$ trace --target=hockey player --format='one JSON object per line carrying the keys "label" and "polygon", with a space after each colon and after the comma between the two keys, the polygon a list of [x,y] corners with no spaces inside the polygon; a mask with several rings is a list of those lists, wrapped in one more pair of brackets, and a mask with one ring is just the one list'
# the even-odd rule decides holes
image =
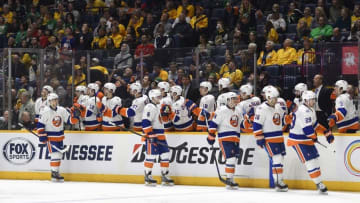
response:
{"label": "hockey player", "polygon": [[45,107],[39,120],[37,124],[38,133],[39,137],[39,141],[47,144],[51,159],[50,163],[51,169],[51,175],[52,181],[64,181],[64,178],[60,175],[59,170],[60,164],[63,155],[50,145],[53,145],[60,149],[63,148],[64,132],[64,123],[71,124],[75,124],[78,122],[78,118],[73,116],[73,112],[69,112],[64,108],[58,105],[58,95],[54,93],[50,93],[47,98],[50,106],[49,107]]}
{"label": "hockey player", "polygon": [[230,84],[231,83],[229,79],[230,78],[220,78],[218,82],[219,90],[219,96],[217,98],[217,107],[218,109],[221,105],[222,106],[226,105],[226,98],[225,93],[229,92]]}
{"label": "hockey player", "polygon": [[[314,143],[317,142],[317,137],[314,126],[318,125],[315,112],[313,108],[315,104],[315,93],[311,91],[305,91],[302,95],[303,104],[301,104],[296,112],[295,111],[290,131],[289,138],[287,142],[287,146],[292,146],[298,155],[301,162],[305,165],[309,175],[316,185],[320,193],[327,193],[327,187],[322,183],[321,176],[319,160],[318,159],[319,155]],[[329,130],[325,132],[326,139],[330,143],[334,142],[334,137]]]}
{"label": "hockey player", "polygon": [[196,125],[193,120],[192,115],[193,112],[196,116],[198,116],[201,110],[201,109],[197,107],[197,105],[190,100],[186,99],[185,98],[181,96],[182,90],[183,89],[179,86],[173,86],[170,88],[170,92],[172,99],[173,102],[171,106],[172,110],[175,113],[169,117],[172,122],[174,127],[176,131],[191,131],[195,129]]}
{"label": "hockey player", "polygon": [[239,155],[240,128],[240,125],[243,120],[242,114],[238,108],[235,108],[238,102],[238,96],[232,92],[228,92],[226,100],[227,102],[225,106],[219,107],[216,111],[213,119],[209,123],[209,134],[207,140],[210,145],[214,144],[217,131],[219,144],[222,151],[222,153],[226,160],[226,164],[225,171],[227,176],[226,183],[226,187],[229,189],[236,189],[239,185],[233,181],[233,176],[235,172],[236,159]]}
{"label": "hockey player", "polygon": [[79,103],[77,104],[84,105],[86,103],[87,99],[89,99],[88,95],[86,95],[87,89],[85,86],[80,85],[76,87],[75,92],[76,97],[76,101],[73,102],[75,103]]}
{"label": "hockey player", "polygon": [[292,121],[293,114],[292,113],[296,111],[298,107],[302,104],[302,101],[301,96],[303,92],[307,91],[307,85],[303,83],[299,83],[294,87],[294,91],[295,97],[292,103],[289,99],[287,102],[287,106],[288,110],[289,111],[287,115],[285,115],[285,123],[286,125],[290,125]]}
{"label": "hockey player", "polygon": [[351,96],[347,93],[348,88],[348,84],[345,80],[340,80],[335,83],[335,93],[337,97],[335,102],[335,106],[336,112],[333,114],[329,116],[328,121],[329,127],[332,128],[336,124],[338,128],[338,132],[341,133],[355,133],[359,128],[359,119],[356,113],[356,109],[352,99],[351,100]]}
{"label": "hockey player", "polygon": [[138,131],[142,131],[142,116],[144,109],[145,105],[149,103],[149,99],[146,95],[142,95],[142,87],[140,83],[132,83],[130,86],[130,94],[134,96],[136,98],[132,101],[132,105],[128,108],[121,108],[120,112],[121,116],[127,117],[129,118],[133,117],[133,130]]}
{"label": "hockey player", "polygon": [[42,112],[45,107],[49,106],[48,99],[47,101],[47,96],[51,93],[53,93],[53,88],[51,86],[45,85],[42,89],[41,93],[41,97],[36,100],[35,105],[35,122],[37,123]]}
{"label": "hockey player", "polygon": [[274,87],[270,86],[265,91],[266,101],[257,107],[256,111],[253,125],[253,129],[256,140],[257,145],[262,148],[268,153],[269,157],[272,161],[272,172],[277,192],[278,191],[287,191],[288,187],[283,181],[283,169],[284,157],[286,153],[285,150],[284,140],[282,128],[282,120],[284,115],[281,106],[277,104],[279,96],[278,90]]}
{"label": "hockey player", "polygon": [[206,115],[209,121],[210,119],[210,114],[214,112],[216,108],[216,104],[214,95],[208,94],[210,90],[211,92],[212,87],[211,83],[207,81],[205,81],[200,83],[200,94],[202,97],[200,101],[200,105],[199,106],[202,110],[198,117],[197,124],[197,130],[200,131],[207,131],[207,127],[205,121],[205,117]]}
{"label": "hockey player", "polygon": [[[241,125],[241,130],[242,132],[251,133],[253,132],[251,123],[253,122],[255,113],[255,109],[261,104],[261,99],[255,96],[252,96],[253,88],[250,84],[245,84],[247,85],[242,85],[240,88],[240,93],[241,101],[237,106],[240,110],[244,118],[249,119]],[[243,125],[248,123],[248,121],[250,125],[245,125],[247,126]]]}
{"label": "hockey player", "polygon": [[[161,105],[172,105],[172,101],[171,97],[169,93],[170,88],[170,84],[167,82],[166,82],[163,81],[158,83],[158,87],[160,90],[162,94],[162,98],[160,102]],[[169,121],[164,121],[164,127],[166,132],[174,130],[173,129],[173,125],[171,121],[172,120],[167,120]]]}
{"label": "hockey player", "polygon": [[113,83],[106,83],[104,86],[104,91],[105,95],[102,99],[102,105],[100,109],[102,113],[103,117],[102,122],[102,130],[105,131],[117,131],[124,127],[123,119],[122,118],[120,114],[122,103],[120,98],[114,95],[116,88],[115,84]]}
{"label": "hockey player", "polygon": [[79,108],[82,109],[81,112],[81,117],[83,118],[83,122],[85,129],[85,131],[92,131],[99,130],[101,125],[101,115],[99,109],[100,109],[102,105],[100,100],[96,95],[96,94],[99,90],[99,86],[95,83],[89,83],[87,89],[89,98],[86,100],[84,105],[74,105],[75,108]]}
{"label": "hockey player", "polygon": [[[152,178],[152,169],[158,154],[160,157],[160,162],[162,179],[162,183],[168,185],[173,185],[174,181],[169,177],[169,148],[165,146],[156,143],[160,142],[167,145],[166,138],[164,132],[164,127],[162,118],[165,115],[169,116],[171,112],[171,107],[167,106],[167,111],[161,111],[160,109],[161,107],[160,102],[162,98],[161,93],[159,89],[154,89],[149,91],[149,96],[150,102],[145,106],[142,118],[142,127],[145,134],[147,138],[145,143],[146,153],[146,158],[144,163],[145,169],[145,185],[154,185],[158,182]],[[160,115],[163,114],[163,116]]]}

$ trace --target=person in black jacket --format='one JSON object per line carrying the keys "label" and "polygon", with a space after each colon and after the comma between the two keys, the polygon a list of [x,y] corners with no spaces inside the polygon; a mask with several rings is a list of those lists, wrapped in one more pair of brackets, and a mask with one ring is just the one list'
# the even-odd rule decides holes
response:
{"label": "person in black jacket", "polygon": [[174,37],[175,47],[184,47],[191,46],[192,44],[188,42],[191,42],[193,31],[190,24],[186,22],[185,17],[186,16],[182,13],[179,17],[179,23],[176,24],[172,31],[173,39]]}
{"label": "person in black jacket", "polygon": [[195,103],[199,103],[200,96],[199,89],[197,88],[195,88],[195,84],[192,83],[191,79],[189,74],[185,74],[182,78],[182,87],[183,91],[182,95],[185,99],[189,99],[193,101]]}
{"label": "person in black jacket", "polygon": [[93,41],[93,37],[91,33],[89,31],[89,25],[86,23],[85,22],[82,26],[81,31],[76,37],[76,48],[79,50],[90,50],[91,48],[91,42]]}
{"label": "person in black jacket", "polygon": [[323,75],[318,74],[314,76],[313,80],[314,90],[316,98],[316,100],[315,109],[318,122],[326,128],[329,128],[327,120],[327,118],[331,115],[333,107],[333,103],[331,99],[331,94],[332,96],[333,89],[326,88],[323,84]]}

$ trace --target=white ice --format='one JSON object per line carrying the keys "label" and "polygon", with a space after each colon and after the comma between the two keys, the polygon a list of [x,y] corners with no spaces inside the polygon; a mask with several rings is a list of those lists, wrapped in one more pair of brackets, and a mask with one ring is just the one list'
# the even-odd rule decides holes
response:
{"label": "white ice", "polygon": [[212,202],[223,203],[228,202],[251,203],[268,203],[275,202],[280,203],[284,202],[293,203],[318,203],[322,202],[331,203],[360,203],[360,193],[340,192],[329,191],[329,195],[319,195],[315,190],[290,190],[285,193],[276,192],[271,189],[241,188],[235,191],[230,191],[222,187],[186,186],[179,186],[169,187],[159,185],[155,187],[150,187],[139,184],[101,183],[75,182],[53,183],[49,181],[35,181],[13,180],[0,180],[0,203],[42,203],[49,202],[72,203],[100,203],[115,202],[154,203],[177,203],[204,202],[208,203]]}

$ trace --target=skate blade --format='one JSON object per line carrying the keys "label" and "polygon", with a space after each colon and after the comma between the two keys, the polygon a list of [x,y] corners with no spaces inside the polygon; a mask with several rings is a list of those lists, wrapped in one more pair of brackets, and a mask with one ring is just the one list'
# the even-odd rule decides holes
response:
{"label": "skate blade", "polygon": [[287,192],[288,190],[288,188],[284,188],[282,189],[280,188],[276,188],[276,191],[279,192]]}
{"label": "skate blade", "polygon": [[228,190],[238,190],[239,187],[237,186],[231,186],[227,185],[226,188]]}
{"label": "skate blade", "polygon": [[162,182],[161,185],[164,186],[174,186],[174,185],[173,181],[172,183],[166,182]]}
{"label": "skate blade", "polygon": [[320,195],[328,195],[328,191],[324,192],[323,192],[319,190],[320,191],[318,191]]}
{"label": "skate blade", "polygon": [[145,182],[145,186],[154,187],[158,184],[156,183]]}
{"label": "skate blade", "polygon": [[64,181],[64,179],[61,179],[51,178],[51,181],[54,182],[59,183],[63,183]]}

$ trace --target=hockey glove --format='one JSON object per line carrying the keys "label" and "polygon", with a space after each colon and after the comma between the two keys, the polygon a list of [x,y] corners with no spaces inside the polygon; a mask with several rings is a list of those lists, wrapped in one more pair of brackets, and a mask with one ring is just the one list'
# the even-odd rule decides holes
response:
{"label": "hockey glove", "polygon": [[165,117],[169,116],[172,111],[170,106],[168,105],[163,104],[161,107],[160,112],[161,112],[161,116],[167,116]]}
{"label": "hockey glove", "polygon": [[257,139],[256,142],[259,147],[264,148],[265,146],[265,138],[260,138],[262,139]]}
{"label": "hockey glove", "polygon": [[335,126],[337,118],[336,119],[336,115],[333,114],[329,116],[327,120],[328,122],[329,127],[332,128],[334,126]]}
{"label": "hockey glove", "polygon": [[213,145],[215,143],[215,139],[216,135],[213,133],[209,133],[207,139],[207,141],[209,145]]}
{"label": "hockey glove", "polygon": [[329,130],[325,130],[324,132],[324,136],[325,134],[328,143],[331,144],[334,140],[334,135],[333,135],[331,130],[327,129]]}
{"label": "hockey glove", "polygon": [[79,109],[81,111],[85,111],[86,108],[84,106],[77,103],[74,103],[73,106],[75,109]]}

